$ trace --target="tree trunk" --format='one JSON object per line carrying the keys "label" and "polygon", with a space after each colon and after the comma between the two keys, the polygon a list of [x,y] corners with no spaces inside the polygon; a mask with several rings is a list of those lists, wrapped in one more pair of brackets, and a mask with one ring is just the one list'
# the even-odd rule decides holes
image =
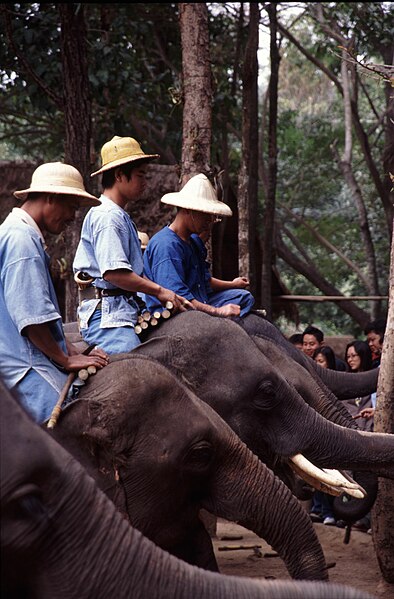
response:
{"label": "tree trunk", "polygon": [[211,152],[212,124],[212,81],[210,63],[208,22],[208,9],[206,3],[179,3],[179,9],[182,51],[183,99],[184,104],[183,109],[182,178],[183,185],[194,174],[203,173],[208,176],[211,172],[210,158]]}
{"label": "tree trunk", "polygon": [[[391,259],[389,289],[389,306],[386,330],[384,340],[378,383],[377,403],[374,418],[374,431],[394,434],[394,236],[391,245]],[[373,538],[379,565],[385,583],[380,583],[382,596],[386,596],[386,583],[394,585],[394,480],[386,479],[379,479],[379,489],[377,498],[372,511],[372,522]]]}
{"label": "tree trunk", "polygon": [[274,259],[273,245],[275,214],[275,202],[277,178],[277,129],[278,107],[278,85],[280,57],[277,42],[277,6],[271,2],[267,7],[270,23],[270,51],[271,71],[269,87],[269,120],[268,143],[268,187],[263,222],[263,240],[261,290],[261,302],[263,307],[267,312],[267,317],[272,318],[272,267]]}
{"label": "tree trunk", "polygon": [[238,216],[239,230],[238,237],[239,275],[250,278],[252,294],[255,294],[256,285],[254,252],[256,229],[257,207],[258,155],[258,90],[257,86],[258,78],[258,63],[257,58],[259,18],[259,8],[257,3],[249,3],[250,10],[248,32],[248,39],[244,56],[243,67],[242,130],[242,142],[241,165],[238,183]]}
{"label": "tree trunk", "polygon": [[[89,89],[85,20],[82,5],[74,3],[70,4],[58,4],[61,23],[61,39],[65,128],[66,133],[65,146],[65,162],[73,165],[81,172],[86,188],[89,192],[91,167],[90,158],[91,130],[91,101]],[[66,281],[65,292],[65,322],[76,320],[77,298],[77,292],[72,273],[72,264],[80,236],[81,225],[86,209],[77,211],[75,220],[67,238],[66,252],[67,270],[68,277]]]}

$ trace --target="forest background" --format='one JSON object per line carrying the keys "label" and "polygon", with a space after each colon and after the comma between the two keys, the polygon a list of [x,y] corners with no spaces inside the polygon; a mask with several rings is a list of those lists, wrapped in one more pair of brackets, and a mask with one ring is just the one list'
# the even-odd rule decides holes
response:
{"label": "forest background", "polygon": [[[394,114],[392,61],[394,32],[393,3],[206,3],[208,35],[196,17],[190,28],[182,15],[182,4],[132,3],[109,4],[71,3],[2,4],[0,40],[1,87],[0,106],[0,147],[2,160],[30,160],[31,168],[42,161],[64,160],[77,166],[84,176],[87,189],[99,195],[88,174],[98,166],[100,147],[114,135],[136,137],[146,152],[159,152],[161,165],[170,167],[172,185],[181,186],[193,168],[208,174],[235,215],[215,227],[210,252],[214,276],[230,279],[239,273],[248,275],[258,304],[287,333],[313,322],[328,334],[361,335],[367,321],[387,313],[387,299],[322,302],[287,302],[282,295],[387,298],[393,216],[393,199],[390,173],[394,173]],[[190,48],[199,59],[198,72],[207,93],[191,114],[185,92]],[[78,218],[71,242],[62,249],[66,259],[53,262],[54,277],[72,283],[70,265],[82,218]],[[149,236],[164,224],[162,216],[144,224]],[[64,302],[65,320],[74,319],[75,307],[71,300]],[[144,227],[142,206],[135,222]],[[165,177],[162,168],[155,176]]]}

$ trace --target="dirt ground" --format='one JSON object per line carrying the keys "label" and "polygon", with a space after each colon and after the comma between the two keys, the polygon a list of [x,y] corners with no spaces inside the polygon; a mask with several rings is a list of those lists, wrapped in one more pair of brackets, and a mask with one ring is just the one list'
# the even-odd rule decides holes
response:
{"label": "dirt ground", "polygon": [[[394,585],[378,590],[378,584],[381,578],[379,568],[374,549],[372,536],[363,532],[352,530],[349,544],[344,544],[345,530],[334,526],[326,526],[322,524],[313,524],[323,548],[327,564],[332,565],[329,569],[329,581],[351,586],[368,593],[373,597],[394,598]],[[217,536],[212,539],[219,568],[222,574],[270,579],[291,579],[284,564],[267,543],[248,530],[233,523],[218,519],[216,528]],[[244,549],[232,549],[243,545]],[[231,549],[223,550],[224,546]]]}

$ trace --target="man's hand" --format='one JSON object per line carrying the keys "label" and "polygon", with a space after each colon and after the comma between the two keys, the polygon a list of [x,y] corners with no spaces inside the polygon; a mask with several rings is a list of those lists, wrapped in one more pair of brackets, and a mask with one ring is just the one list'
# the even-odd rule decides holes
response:
{"label": "man's hand", "polygon": [[235,288],[239,288],[244,289],[250,285],[250,281],[245,277],[235,277],[232,282],[232,286]]}
{"label": "man's hand", "polygon": [[226,317],[239,316],[241,311],[241,309],[239,305],[235,304],[228,304],[221,307],[215,309],[216,311],[217,316]]}
{"label": "man's hand", "polygon": [[107,365],[109,361],[109,357],[100,349],[94,349],[89,355],[79,354],[68,356],[64,365],[64,367],[67,371],[76,372],[82,369],[86,369],[90,366],[94,366],[98,369],[101,369]]}
{"label": "man's hand", "polygon": [[185,298],[178,295],[172,291],[165,288],[161,288],[161,292],[156,296],[164,307],[168,301],[172,302],[174,308],[174,312],[182,312],[190,309],[195,310],[194,306]]}
{"label": "man's hand", "polygon": [[44,354],[55,363],[62,367],[67,371],[78,371],[91,365],[101,369],[108,364],[109,358],[103,350],[96,348],[88,355],[81,354],[72,344],[67,343],[67,354],[63,352],[60,346],[54,338],[47,322],[39,325],[30,325],[25,328],[24,332],[31,342],[34,345]]}
{"label": "man's hand", "polygon": [[374,416],[375,408],[371,407],[367,408],[366,408],[360,411],[360,416],[363,418],[367,419],[367,420],[373,417]]}

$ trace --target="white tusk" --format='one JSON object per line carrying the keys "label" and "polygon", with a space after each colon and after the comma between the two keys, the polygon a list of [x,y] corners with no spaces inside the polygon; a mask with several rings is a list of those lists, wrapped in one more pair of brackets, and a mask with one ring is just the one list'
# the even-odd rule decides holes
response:
{"label": "white tusk", "polygon": [[323,468],[326,473],[330,473],[338,478],[338,480],[343,481],[341,484],[347,489],[352,489],[360,491],[366,496],[367,492],[355,481],[351,477],[340,471],[336,470],[327,469]]}
{"label": "white tusk", "polygon": [[[350,482],[338,471],[323,470],[315,466],[301,454],[297,454],[289,459],[295,465],[298,470],[298,474],[304,478],[305,475],[314,480],[320,485],[322,484],[332,489],[331,494],[339,495],[343,492],[357,498],[361,498],[365,497],[366,493],[355,481]],[[310,482],[314,487],[316,485]]]}

